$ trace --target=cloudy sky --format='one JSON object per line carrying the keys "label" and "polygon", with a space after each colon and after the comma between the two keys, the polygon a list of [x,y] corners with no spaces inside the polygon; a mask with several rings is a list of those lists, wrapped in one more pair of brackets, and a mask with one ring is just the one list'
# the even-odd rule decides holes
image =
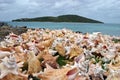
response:
{"label": "cloudy sky", "polygon": [[56,16],[66,14],[75,14],[97,20],[102,21],[106,23],[120,23],[120,0],[0,0],[0,21],[9,21],[13,19],[22,18],[26,18],[45,16]]}

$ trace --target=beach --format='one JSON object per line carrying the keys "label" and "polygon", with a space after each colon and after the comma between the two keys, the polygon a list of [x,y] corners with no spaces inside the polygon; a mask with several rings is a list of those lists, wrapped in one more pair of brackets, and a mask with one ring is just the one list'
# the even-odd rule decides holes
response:
{"label": "beach", "polygon": [[[1,73],[0,78],[2,80],[18,80],[16,79],[23,80],[31,80],[29,79],[37,80],[41,80],[39,79],[46,80],[116,80],[114,79],[119,80],[120,78],[120,37],[116,36],[105,35],[100,32],[86,33],[85,34],[78,32],[73,31],[69,29],[57,29],[53,30],[49,29],[38,29],[33,29],[25,27],[21,28],[17,29],[18,30],[22,29],[20,30],[24,31],[18,34],[13,31],[7,34],[4,38],[0,43],[0,57],[1,61],[0,66]],[[25,29],[25,31],[21,30]]]}

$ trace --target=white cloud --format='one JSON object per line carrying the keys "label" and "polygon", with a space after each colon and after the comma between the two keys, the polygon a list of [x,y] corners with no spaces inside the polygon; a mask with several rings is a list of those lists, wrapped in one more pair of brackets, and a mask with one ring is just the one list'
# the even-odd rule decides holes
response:
{"label": "white cloud", "polygon": [[7,4],[14,3],[15,0],[0,0],[0,4],[4,4],[2,3]]}
{"label": "white cloud", "polygon": [[55,2],[54,8],[55,7],[56,8],[60,8],[64,6],[64,7],[68,6],[71,7],[79,5],[79,2],[76,0],[63,0]]}
{"label": "white cloud", "polygon": [[106,22],[117,23],[120,21],[120,0],[0,0],[0,20],[10,20],[18,18],[28,17],[51,16],[55,16],[65,14],[76,14],[78,15],[87,17]]}

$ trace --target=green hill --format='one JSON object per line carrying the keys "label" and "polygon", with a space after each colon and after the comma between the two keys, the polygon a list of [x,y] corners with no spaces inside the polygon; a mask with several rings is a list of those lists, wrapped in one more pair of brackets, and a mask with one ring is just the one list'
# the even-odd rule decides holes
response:
{"label": "green hill", "polygon": [[49,16],[43,17],[29,18],[24,18],[13,20],[12,19],[13,23],[15,21],[27,21],[25,22],[29,21],[31,22],[32,21],[45,22],[75,22],[88,23],[104,23],[96,20],[95,20],[84,17],[76,15],[62,15],[55,17]]}

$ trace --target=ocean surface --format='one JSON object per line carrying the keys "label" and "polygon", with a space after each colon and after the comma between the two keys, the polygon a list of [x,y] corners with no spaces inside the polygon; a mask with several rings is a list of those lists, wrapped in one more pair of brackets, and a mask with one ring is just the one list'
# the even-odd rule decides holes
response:
{"label": "ocean surface", "polygon": [[55,29],[61,29],[65,28],[68,29],[75,31],[79,31],[84,33],[88,33],[87,32],[89,33],[96,32],[102,32],[102,34],[105,34],[113,36],[113,35],[118,36],[120,36],[120,24],[111,24],[103,23],[105,24],[95,23],[77,23],[63,22],[6,22],[9,24],[13,26],[26,26],[30,28],[46,28],[54,30]]}

